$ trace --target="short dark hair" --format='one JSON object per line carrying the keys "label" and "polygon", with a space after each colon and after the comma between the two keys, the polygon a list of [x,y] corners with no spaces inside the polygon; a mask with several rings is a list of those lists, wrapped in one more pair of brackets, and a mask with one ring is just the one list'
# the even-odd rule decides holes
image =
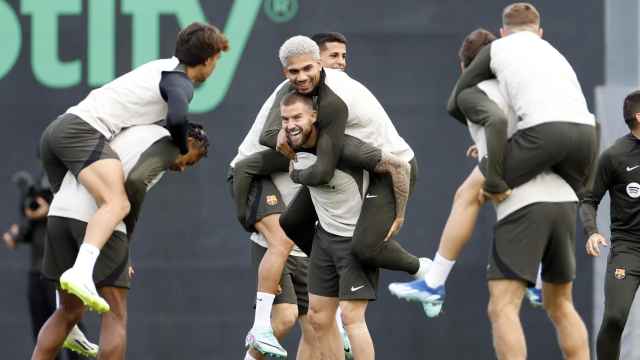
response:
{"label": "short dark hair", "polygon": [[317,43],[319,47],[324,48],[326,43],[336,42],[348,45],[347,38],[342,33],[336,32],[328,32],[326,33],[317,33],[311,36],[311,39]]}
{"label": "short dark hair", "polygon": [[312,98],[306,95],[300,94],[295,91],[291,91],[283,97],[280,103],[281,106],[290,106],[296,103],[300,102],[306,105],[312,109],[314,109],[314,104]]}
{"label": "short dark hair", "polygon": [[626,96],[624,100],[623,107],[623,113],[624,119],[628,127],[633,130],[637,125],[636,114],[640,112],[640,90],[631,93]]}
{"label": "short dark hair", "polygon": [[208,155],[209,141],[208,136],[202,125],[195,123],[190,122],[189,127],[187,133],[187,137],[192,138],[198,142],[200,147],[202,150],[205,157]]}
{"label": "short dark hair", "polygon": [[195,66],[203,64],[209,58],[223,51],[227,51],[229,47],[228,41],[224,34],[216,27],[212,25],[198,22],[194,22],[180,31],[177,37],[174,55],[178,58],[180,62],[188,66]]}
{"label": "short dark hair", "polygon": [[459,50],[458,55],[460,62],[462,62],[464,67],[470,66],[469,65],[477,55],[481,49],[485,46],[489,44],[496,39],[495,35],[489,31],[481,28],[480,28],[473,31],[465,37],[461,46]]}
{"label": "short dark hair", "polygon": [[514,3],[504,8],[502,18],[503,26],[512,28],[533,27],[539,27],[540,23],[540,14],[536,8],[532,4],[524,2],[520,2],[518,3]]}

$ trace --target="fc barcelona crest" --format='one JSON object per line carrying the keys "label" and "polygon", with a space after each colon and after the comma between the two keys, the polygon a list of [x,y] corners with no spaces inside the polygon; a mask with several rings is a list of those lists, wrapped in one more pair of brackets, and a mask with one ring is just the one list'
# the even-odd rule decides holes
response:
{"label": "fc barcelona crest", "polygon": [[616,268],[615,271],[614,275],[616,279],[621,280],[625,278],[626,274],[625,269],[623,268]]}
{"label": "fc barcelona crest", "polygon": [[278,200],[276,195],[267,195],[266,198],[266,203],[270,206],[275,206],[278,202]]}

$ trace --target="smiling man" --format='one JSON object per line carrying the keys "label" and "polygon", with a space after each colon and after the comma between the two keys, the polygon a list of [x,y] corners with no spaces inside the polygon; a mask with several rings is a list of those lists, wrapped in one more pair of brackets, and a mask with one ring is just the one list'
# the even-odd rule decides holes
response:
{"label": "smiling man", "polygon": [[323,68],[324,67],[346,71],[347,63],[347,49],[348,43],[346,37],[342,34],[338,32],[330,32],[326,33],[318,33],[311,36],[311,39],[317,43],[320,49],[320,55]]}
{"label": "smiling man", "polygon": [[[354,359],[375,359],[373,343],[366,324],[365,315],[368,302],[375,299],[379,273],[377,268],[364,266],[351,252],[351,242],[369,184],[369,173],[360,168],[340,163],[333,176],[327,184],[308,187],[309,194],[318,217],[318,224],[315,231],[309,271],[309,319],[318,338],[322,358],[337,359],[343,356],[340,338],[336,336],[335,314],[340,305],[345,328],[351,342]],[[317,157],[311,153],[315,151],[318,139],[318,129],[316,125],[317,114],[314,110],[312,99],[292,91],[280,103],[282,123],[287,139],[293,150],[298,151],[297,161],[291,163],[291,171],[311,166]],[[409,172],[405,172],[406,193],[408,193]],[[401,166],[402,160],[389,156]],[[385,158],[389,155],[382,153],[380,157]]]}

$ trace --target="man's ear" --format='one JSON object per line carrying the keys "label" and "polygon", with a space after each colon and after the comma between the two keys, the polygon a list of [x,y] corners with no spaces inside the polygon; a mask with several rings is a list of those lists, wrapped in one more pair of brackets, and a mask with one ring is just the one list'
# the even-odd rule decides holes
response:
{"label": "man's ear", "polygon": [[639,124],[640,126],[640,112],[636,113],[634,115],[636,122],[636,124],[632,124],[635,126],[633,127],[638,127]]}
{"label": "man's ear", "polygon": [[313,110],[315,111],[312,111],[311,115],[312,119],[312,123],[315,124],[317,120],[317,111]]}
{"label": "man's ear", "polygon": [[543,28],[540,27],[538,30],[538,34],[542,39],[543,35]]}

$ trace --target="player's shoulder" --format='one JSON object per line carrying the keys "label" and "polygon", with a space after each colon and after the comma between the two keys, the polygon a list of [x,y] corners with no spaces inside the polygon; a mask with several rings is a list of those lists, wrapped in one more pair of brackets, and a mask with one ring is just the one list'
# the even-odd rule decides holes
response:
{"label": "player's shoulder", "polygon": [[140,141],[147,138],[156,140],[165,137],[169,137],[170,135],[169,131],[164,127],[159,125],[153,124],[147,125],[138,125],[127,128],[122,131],[112,140],[112,144],[115,143],[119,143],[130,139],[134,141]]}
{"label": "player's shoulder", "polygon": [[326,76],[325,77],[325,86],[329,89],[337,96],[335,97],[343,102],[348,106],[356,102],[371,101],[376,98],[374,96],[366,86],[343,71],[332,69],[325,69]]}

